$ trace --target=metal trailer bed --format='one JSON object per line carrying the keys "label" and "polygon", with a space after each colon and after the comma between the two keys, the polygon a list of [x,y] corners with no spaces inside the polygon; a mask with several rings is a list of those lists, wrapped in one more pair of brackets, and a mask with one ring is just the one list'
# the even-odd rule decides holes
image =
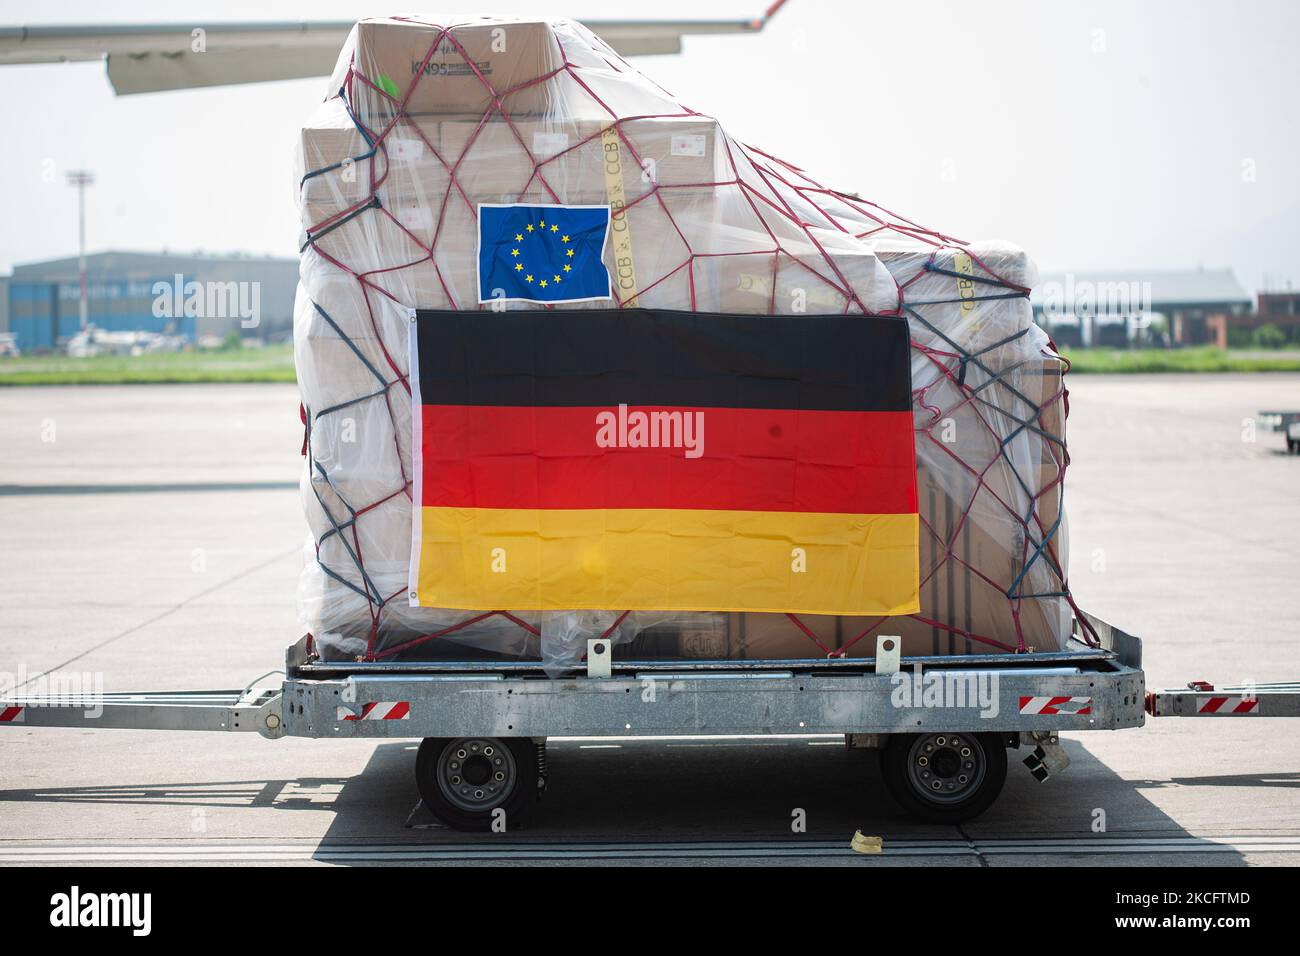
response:
{"label": "metal trailer bed", "polygon": [[874,658],[805,660],[623,661],[612,659],[609,641],[590,641],[586,674],[550,680],[537,663],[462,661],[419,663],[328,663],[307,658],[305,638],[289,648],[282,684],[230,690],[31,696],[0,700],[0,723],[16,727],[67,727],[256,732],[265,737],[424,738],[415,767],[421,795],[435,816],[460,829],[501,829],[513,822],[546,786],[545,740],[550,737],[843,734],[849,746],[880,749],[885,783],[903,807],[926,821],[957,822],[976,816],[994,801],[1005,779],[1008,748],[1033,747],[1025,762],[1040,781],[1069,763],[1058,744],[1059,731],[1110,730],[1143,726],[1145,716],[1295,716],[1300,713],[1300,684],[1214,690],[1210,685],[1150,693],[1145,690],[1140,639],[1085,614],[1101,645],[1094,648],[1074,639],[1060,652],[899,658],[897,640],[880,636]]}

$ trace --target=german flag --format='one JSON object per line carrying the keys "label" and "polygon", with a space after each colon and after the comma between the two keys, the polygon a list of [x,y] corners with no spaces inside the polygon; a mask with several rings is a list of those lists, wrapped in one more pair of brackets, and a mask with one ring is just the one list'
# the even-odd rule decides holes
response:
{"label": "german flag", "polygon": [[554,310],[518,311],[417,311],[412,318],[411,351],[415,461],[411,605],[468,609],[742,610],[855,615],[900,615],[918,611],[918,522],[908,331],[902,318],[855,315],[745,315],[646,310]]}

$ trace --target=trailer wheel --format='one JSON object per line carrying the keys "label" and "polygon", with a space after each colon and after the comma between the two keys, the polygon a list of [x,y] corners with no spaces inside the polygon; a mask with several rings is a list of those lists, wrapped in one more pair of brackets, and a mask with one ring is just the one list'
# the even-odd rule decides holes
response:
{"label": "trailer wheel", "polygon": [[514,828],[526,807],[538,797],[538,757],[532,741],[521,738],[468,737],[464,738],[427,738],[420,744],[416,764],[417,783],[422,800],[436,817],[456,829],[470,831],[487,831],[497,827]]}
{"label": "trailer wheel", "polygon": [[1004,737],[993,733],[959,733],[892,734],[880,757],[884,780],[891,795],[910,815],[929,823],[954,824],[974,818],[987,809],[1000,793],[1006,778],[1007,758]]}

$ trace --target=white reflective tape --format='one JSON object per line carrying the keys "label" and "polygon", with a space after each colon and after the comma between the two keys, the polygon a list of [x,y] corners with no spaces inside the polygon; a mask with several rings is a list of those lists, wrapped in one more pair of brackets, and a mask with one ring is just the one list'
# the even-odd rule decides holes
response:
{"label": "white reflective tape", "polygon": [[1067,700],[1054,705],[1057,713],[1075,715],[1085,713],[1090,710],[1091,698],[1087,697],[1072,697]]}
{"label": "white reflective tape", "polygon": [[1206,698],[1198,702],[1197,713],[1202,714],[1211,714],[1225,716],[1246,716],[1258,714],[1258,699],[1241,696],[1215,695]]}
{"label": "white reflective tape", "polygon": [[1091,713],[1091,698],[1084,696],[1034,696],[1036,697],[1021,697],[1019,713],[1029,715],[1087,715]]}
{"label": "white reflective tape", "polygon": [[338,706],[336,713],[336,719],[345,721],[366,720],[405,720],[410,718],[410,704],[406,701],[393,701],[389,702],[375,702],[363,704],[359,715],[346,707]]}

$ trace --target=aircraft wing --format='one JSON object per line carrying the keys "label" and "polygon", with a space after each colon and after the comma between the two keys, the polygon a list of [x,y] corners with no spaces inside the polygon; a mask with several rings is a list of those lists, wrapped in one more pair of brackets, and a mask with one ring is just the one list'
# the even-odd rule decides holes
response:
{"label": "aircraft wing", "polygon": [[[202,27],[202,52],[193,52],[200,39],[191,24],[172,24],[32,26],[0,27],[0,65],[106,61],[109,80],[118,95],[330,75],[353,21],[221,23]],[[682,20],[678,21],[582,20],[585,25],[625,56],[680,53],[684,35],[758,33],[786,0],[777,0],[761,17],[747,20]]]}

